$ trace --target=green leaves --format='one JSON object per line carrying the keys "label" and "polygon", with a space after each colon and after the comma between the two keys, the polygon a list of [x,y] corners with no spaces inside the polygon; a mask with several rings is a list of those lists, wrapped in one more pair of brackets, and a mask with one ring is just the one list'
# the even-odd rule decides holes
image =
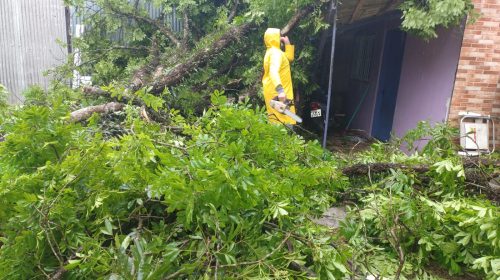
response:
{"label": "green leaves", "polygon": [[[463,183],[463,165],[455,163],[455,159],[449,158],[435,163],[427,176],[432,176],[429,185],[439,187],[437,191],[427,186],[422,190],[411,177],[399,172],[392,172],[391,176],[377,179],[380,185],[375,188],[371,185],[364,188],[368,193],[362,200],[362,204],[349,215],[356,220],[344,224],[343,232],[353,246],[359,246],[371,254],[375,244],[381,244],[396,255],[401,250],[405,254],[405,258],[418,266],[424,266],[429,262],[436,261],[450,270],[454,274],[460,274],[468,270],[478,273],[489,279],[495,279],[496,274],[490,261],[500,251],[500,242],[497,235],[500,229],[500,212],[498,207],[487,200],[470,197],[464,198],[461,188]],[[414,273],[416,268],[406,268],[406,275]],[[380,253],[373,252],[368,259],[372,259]],[[376,243],[370,240],[381,240]],[[370,267],[371,260],[366,266]],[[360,256],[362,262],[364,256]],[[388,272],[387,276],[394,272]]]}
{"label": "green leaves", "polygon": [[159,97],[149,93],[150,89],[150,88],[146,89],[146,88],[138,90],[135,94],[144,102],[144,103],[147,107],[151,108],[155,111],[158,112],[159,109],[163,108],[163,107],[165,100],[161,97]]}
{"label": "green leaves", "polygon": [[221,106],[226,104],[227,102],[227,98],[225,97],[223,92],[220,92],[216,90],[211,96],[211,103],[215,106]]}
{"label": "green leaves", "polygon": [[403,29],[418,36],[428,39],[437,37],[436,29],[441,26],[446,27],[453,25],[457,25],[467,16],[475,17],[473,1],[469,0],[429,0],[425,1],[415,0],[405,0],[400,7],[403,13],[403,20],[402,25]]}
{"label": "green leaves", "polygon": [[[171,126],[183,128],[180,135],[158,125],[142,121],[133,105],[129,105],[124,113],[92,119],[84,126],[67,122],[68,106],[26,106],[15,111],[13,120],[1,128],[9,134],[5,142],[0,142],[0,171],[0,229],[2,240],[0,251],[0,270],[16,277],[42,277],[55,271],[63,264],[67,271],[64,277],[86,279],[160,279],[168,275],[182,277],[193,274],[214,275],[216,265],[228,267],[217,269],[220,278],[233,278],[243,274],[259,278],[270,278],[278,270],[283,277],[300,277],[300,273],[289,268],[290,260],[300,258],[306,260],[318,259],[318,263],[303,261],[302,265],[325,275],[341,276],[347,273],[343,251],[330,247],[330,232],[312,229],[307,217],[312,211],[316,213],[333,199],[329,195],[335,190],[336,164],[331,160],[323,161],[323,151],[317,143],[310,143],[278,126],[268,124],[263,110],[243,105],[228,105],[226,96],[219,92],[212,94],[213,106],[201,117],[187,121],[176,111],[163,108],[161,100],[144,89],[136,92],[138,98],[153,109],[166,111]],[[116,118],[122,133],[103,137],[106,127],[100,126],[104,118]],[[282,242],[292,231],[296,237],[290,239],[295,249],[288,251]],[[123,88],[111,86],[105,89],[116,97],[122,96]],[[24,260],[27,254],[34,256],[29,263]]]}

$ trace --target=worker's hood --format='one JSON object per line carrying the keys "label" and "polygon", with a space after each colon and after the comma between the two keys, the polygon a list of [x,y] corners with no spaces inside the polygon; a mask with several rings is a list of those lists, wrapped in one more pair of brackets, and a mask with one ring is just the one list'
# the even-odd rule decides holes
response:
{"label": "worker's hood", "polygon": [[273,47],[280,48],[280,29],[274,28],[268,28],[265,33],[264,36],[264,41],[267,48]]}

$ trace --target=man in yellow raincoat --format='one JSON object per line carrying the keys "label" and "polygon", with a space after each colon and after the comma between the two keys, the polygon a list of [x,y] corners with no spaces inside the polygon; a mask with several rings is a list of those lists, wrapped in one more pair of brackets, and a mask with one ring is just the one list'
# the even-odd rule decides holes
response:
{"label": "man in yellow raincoat", "polygon": [[[290,62],[292,62],[294,58],[294,46],[290,44],[288,37],[281,37],[280,30],[275,28],[268,28],[265,33],[264,40],[266,47],[266,52],[264,58],[264,74],[262,78],[264,97],[270,123],[282,123],[288,125],[295,125],[297,122],[290,117],[279,112],[270,106],[270,101],[277,96],[279,101],[283,102],[286,100],[294,100],[293,90],[290,67]],[[285,52],[282,51],[280,47],[280,42],[285,43]],[[295,113],[295,108],[292,104],[290,108],[291,113]]]}

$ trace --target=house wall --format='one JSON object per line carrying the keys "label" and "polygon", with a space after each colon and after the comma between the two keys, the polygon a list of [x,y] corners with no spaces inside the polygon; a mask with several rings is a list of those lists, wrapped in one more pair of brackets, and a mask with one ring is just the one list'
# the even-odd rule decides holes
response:
{"label": "house wall", "polygon": [[[500,1],[496,0],[473,0],[476,10],[481,13],[479,19],[473,24],[468,24],[465,29],[463,43],[460,54],[460,57],[449,117],[449,123],[454,126],[459,126],[459,118],[458,113],[461,111],[467,111],[500,117],[500,16]],[[496,134],[496,138],[500,140],[500,127],[497,127]],[[500,148],[500,144],[497,139],[497,148]],[[498,124],[500,119],[496,119]]]}
{"label": "house wall", "polygon": [[447,113],[453,89],[463,33],[461,28],[457,28],[451,29],[442,29],[438,31],[438,38],[426,41],[411,35],[407,36],[396,105],[392,132],[399,137],[404,136],[408,130],[415,128],[419,121],[426,120],[433,123],[446,121]]}
{"label": "house wall", "polygon": [[0,83],[5,85],[11,94],[8,101],[12,103],[20,103],[23,98],[21,94],[28,86],[38,84],[45,87],[49,84],[48,78],[43,76],[43,71],[65,62],[67,49],[56,42],[57,38],[66,43],[66,30],[64,4],[62,0],[21,0],[10,1],[0,1]]}

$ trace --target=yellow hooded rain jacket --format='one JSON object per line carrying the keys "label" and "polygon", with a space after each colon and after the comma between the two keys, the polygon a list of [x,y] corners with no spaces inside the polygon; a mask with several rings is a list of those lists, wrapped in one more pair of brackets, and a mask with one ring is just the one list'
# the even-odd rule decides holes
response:
{"label": "yellow hooded rain jacket", "polygon": [[[285,53],[280,48],[280,30],[275,28],[268,28],[265,33],[264,37],[264,41],[267,48],[264,59],[264,74],[262,78],[264,97],[269,118],[269,122],[273,123],[296,124],[296,121],[285,115],[270,107],[270,100],[271,100],[278,95],[276,88],[278,85],[282,85],[286,95],[287,99],[294,100],[290,66],[290,62],[292,62],[294,58],[294,45],[285,45]],[[295,113],[295,107],[291,106],[290,111]]]}

